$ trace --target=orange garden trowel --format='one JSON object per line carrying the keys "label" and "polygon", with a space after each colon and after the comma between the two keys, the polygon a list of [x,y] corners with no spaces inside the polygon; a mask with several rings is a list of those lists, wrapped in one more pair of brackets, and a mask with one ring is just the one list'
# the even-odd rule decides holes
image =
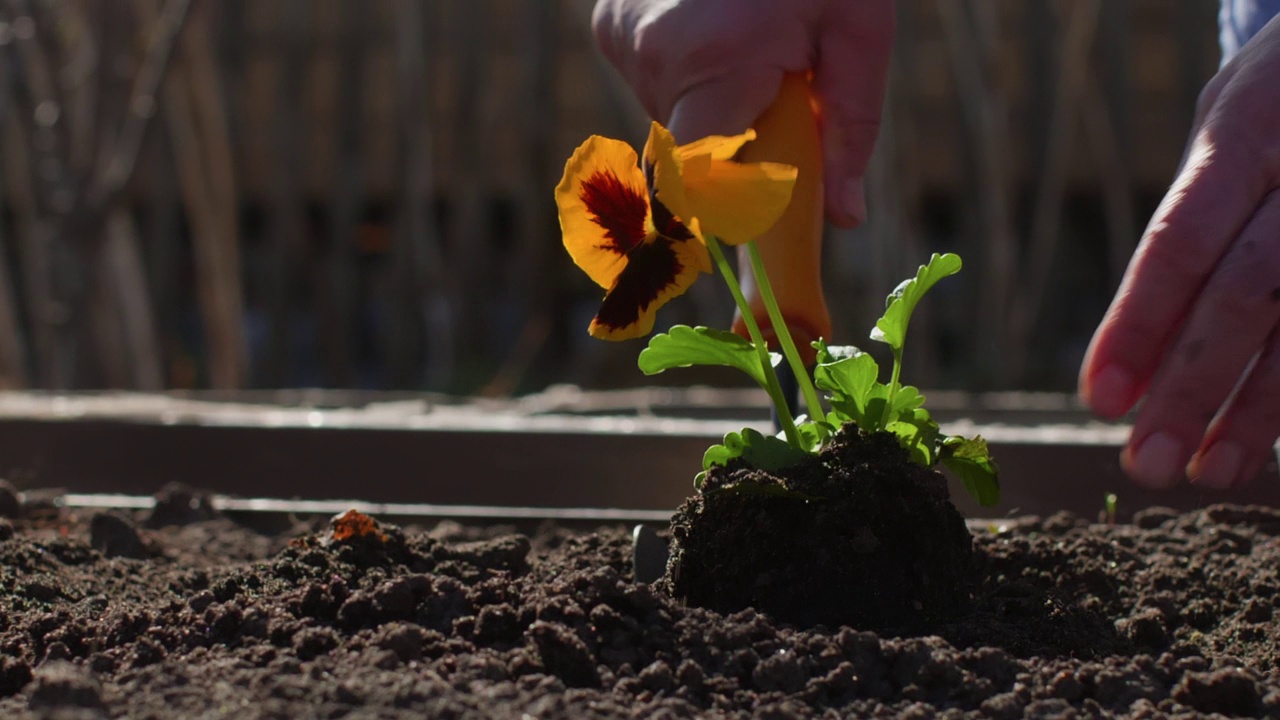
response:
{"label": "orange garden trowel", "polygon": [[[824,208],[823,159],[816,112],[807,73],[793,73],[785,76],[777,98],[754,123],[757,139],[745,146],[736,159],[745,162],[778,162],[798,167],[798,175],[790,205],[776,224],[756,241],[782,315],[806,365],[813,364],[815,352],[809,343],[820,338],[831,339],[831,322],[822,287],[821,262]],[[743,290],[755,318],[771,349],[777,349],[777,339],[748,263],[744,259],[740,273]],[[798,405],[796,380],[785,362],[777,369],[794,415]],[[734,318],[733,330],[744,338],[748,335],[741,316]]]}

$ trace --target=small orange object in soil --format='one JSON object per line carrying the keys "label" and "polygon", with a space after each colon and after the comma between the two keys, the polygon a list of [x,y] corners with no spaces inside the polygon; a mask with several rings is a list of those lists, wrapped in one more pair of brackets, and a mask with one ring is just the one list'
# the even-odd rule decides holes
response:
{"label": "small orange object in soil", "polygon": [[373,537],[380,541],[386,541],[386,535],[380,531],[377,522],[370,517],[353,509],[334,517],[330,523],[329,542],[341,542],[358,538]]}

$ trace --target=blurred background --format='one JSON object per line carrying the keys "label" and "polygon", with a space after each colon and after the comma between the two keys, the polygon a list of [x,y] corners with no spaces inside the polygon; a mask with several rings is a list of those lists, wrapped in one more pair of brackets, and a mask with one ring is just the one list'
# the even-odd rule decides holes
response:
{"label": "blurred background", "polygon": [[[642,342],[603,343],[585,333],[601,295],[560,248],[552,190],[571,150],[592,132],[642,143],[648,120],[590,39],[591,0],[0,0],[0,386],[15,388],[217,389],[311,387],[416,390],[507,396],[566,382],[602,389],[651,383],[633,365]],[[930,388],[1071,390],[1082,353],[1144,224],[1176,169],[1198,92],[1218,64],[1215,0],[898,0],[899,28],[885,121],[868,183],[871,221],[859,230],[827,232],[826,287],[839,343],[863,343],[888,291],[934,251],[960,252],[967,270],[937,288],[913,324],[905,378]],[[728,324],[733,307],[720,282],[705,280],[660,313],[658,323]],[[737,382],[735,376],[689,372],[656,378],[664,383]]]}

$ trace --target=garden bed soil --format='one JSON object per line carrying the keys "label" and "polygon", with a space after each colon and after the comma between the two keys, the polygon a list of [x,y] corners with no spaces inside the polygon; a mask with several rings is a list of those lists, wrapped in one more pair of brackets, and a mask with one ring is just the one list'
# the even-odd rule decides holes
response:
{"label": "garden bed soil", "polygon": [[1280,511],[1219,505],[1188,514],[1156,509],[1138,514],[1134,525],[1107,526],[1069,515],[1021,518],[975,534],[973,556],[981,578],[965,614],[929,629],[867,631],[845,626],[798,629],[751,610],[726,614],[681,605],[651,586],[632,581],[630,533],[621,526],[586,532],[548,526],[524,535],[507,528],[362,526],[354,517],[332,530],[322,521],[267,535],[213,513],[199,496],[167,491],[153,514],[57,514],[31,507],[0,509],[23,517],[0,522],[0,718],[193,717],[281,718],[564,717],[955,717],[1198,716],[1208,713],[1255,717],[1280,717],[1280,624],[1272,618],[1280,580]]}

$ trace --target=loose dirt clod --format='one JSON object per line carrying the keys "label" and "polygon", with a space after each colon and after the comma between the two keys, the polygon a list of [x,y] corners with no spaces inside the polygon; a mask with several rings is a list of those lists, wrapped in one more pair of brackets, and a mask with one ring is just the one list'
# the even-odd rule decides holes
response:
{"label": "loose dirt clod", "polygon": [[146,557],[147,553],[146,544],[137,529],[134,520],[121,514],[112,512],[100,512],[93,515],[90,522],[90,546],[109,557],[125,557],[139,559]]}
{"label": "loose dirt clod", "polygon": [[0,478],[0,518],[14,519],[20,517],[21,513],[21,499],[19,494],[15,487],[7,480]]}

